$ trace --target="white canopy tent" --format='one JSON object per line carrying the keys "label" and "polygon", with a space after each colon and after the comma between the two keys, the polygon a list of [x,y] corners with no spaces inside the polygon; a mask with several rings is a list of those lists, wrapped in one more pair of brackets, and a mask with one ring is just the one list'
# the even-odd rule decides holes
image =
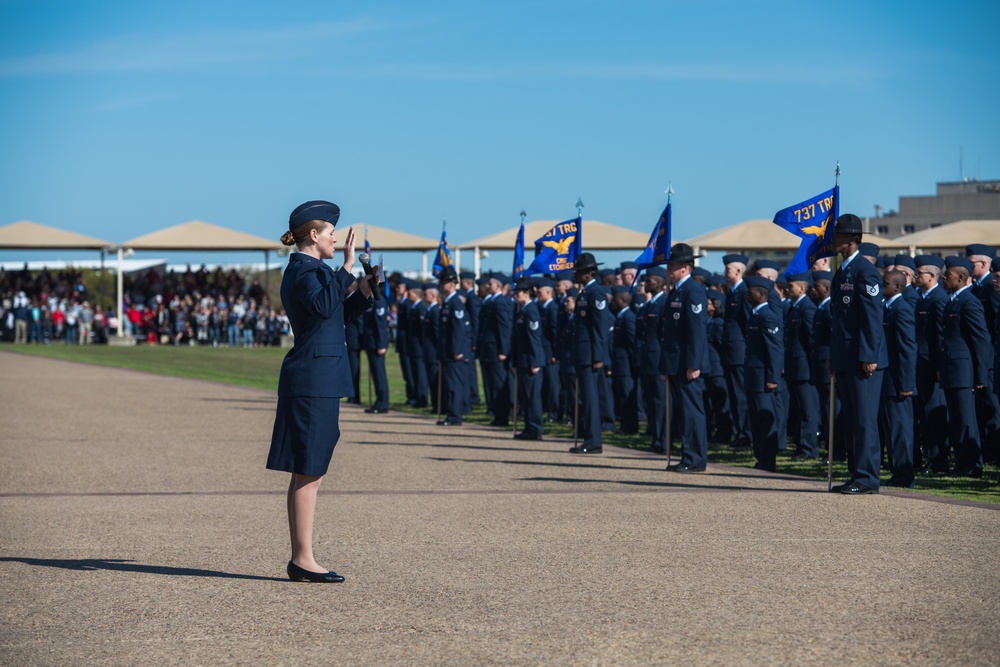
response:
{"label": "white canopy tent", "polygon": [[[747,252],[794,251],[800,247],[801,238],[775,224],[771,220],[757,219],[747,221],[704,233],[685,241],[698,253],[705,251]],[[898,240],[889,239],[872,234],[864,234],[864,241],[875,243],[884,249],[894,249],[907,247]]]}
{"label": "white canopy tent", "polygon": [[963,250],[968,245],[975,243],[981,243],[995,247],[1000,249],[1000,220],[962,220],[898,237],[895,241],[908,249],[911,255],[915,255],[920,251],[925,249],[946,250]]}

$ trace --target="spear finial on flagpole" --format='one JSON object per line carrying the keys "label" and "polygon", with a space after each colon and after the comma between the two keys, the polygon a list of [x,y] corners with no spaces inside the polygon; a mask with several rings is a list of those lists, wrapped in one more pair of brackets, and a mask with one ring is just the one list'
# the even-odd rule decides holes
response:
{"label": "spear finial on flagpole", "polygon": [[838,160],[836,165],[835,174],[835,185],[839,185],[839,175],[841,174],[841,170],[840,165]]}
{"label": "spear finial on flagpole", "polygon": [[582,197],[578,197],[578,202],[577,200],[576,206],[578,209],[578,218],[582,218],[582,209],[584,208],[584,204],[582,201]]}
{"label": "spear finial on flagpole", "polygon": [[667,195],[668,201],[669,204],[670,200],[670,199],[674,191],[672,187],[672,182],[668,182],[668,186],[666,190],[663,192]]}
{"label": "spear finial on flagpole", "polygon": [[522,211],[520,212],[521,224],[523,225],[526,215],[526,213],[522,207]]}

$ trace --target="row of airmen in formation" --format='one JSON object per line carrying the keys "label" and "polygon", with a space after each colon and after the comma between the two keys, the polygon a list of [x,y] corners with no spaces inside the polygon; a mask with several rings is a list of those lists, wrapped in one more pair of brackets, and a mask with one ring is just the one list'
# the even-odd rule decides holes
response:
{"label": "row of airmen in formation", "polygon": [[[779,279],[779,264],[738,254],[724,256],[725,275],[713,275],[693,264],[698,256],[683,242],[672,247],[666,266],[647,267],[631,290],[638,269],[632,262],[604,271],[591,253],[581,253],[573,271],[519,279],[512,286],[504,275],[476,276],[447,267],[434,285],[403,280],[397,285],[398,317],[396,346],[410,406],[429,407],[442,416],[439,426],[459,425],[475,404],[484,403],[496,426],[509,426],[515,408],[524,425],[517,439],[541,440],[544,421],[576,424],[581,440],[572,453],[600,454],[603,430],[638,433],[643,422],[653,452],[667,453],[666,423],[681,446],[681,462],[668,468],[679,473],[705,470],[708,440],[753,448],[759,469],[774,471],[777,453],[792,444],[796,458],[818,459],[829,434],[829,402],[834,401],[834,458],[847,461],[851,479],[833,489],[848,494],[878,493],[883,462],[892,472],[886,485],[912,487],[918,472],[980,477],[984,459],[995,463],[1000,439],[1000,409],[995,381],[1000,323],[1000,268],[994,247],[970,244],[964,256],[879,257],[879,247],[863,242],[861,220],[849,213],[836,221],[835,245],[842,262],[834,274],[821,259],[811,271]],[[389,406],[384,360],[390,344],[383,301],[349,335],[349,349],[367,348],[377,396],[369,412],[384,412]],[[477,359],[485,396],[478,396]]]}

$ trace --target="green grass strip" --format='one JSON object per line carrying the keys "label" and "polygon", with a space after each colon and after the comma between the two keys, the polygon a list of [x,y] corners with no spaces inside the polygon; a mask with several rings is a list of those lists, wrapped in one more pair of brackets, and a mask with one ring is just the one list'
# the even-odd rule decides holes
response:
{"label": "green grass strip", "polygon": [[[158,346],[138,345],[134,347],[76,346],[54,343],[49,345],[3,345],[0,350],[90,364],[128,369],[162,375],[200,379],[276,392],[281,361],[287,350],[278,348],[229,348]],[[940,475],[918,477],[915,491],[945,497],[1000,505],[1000,468],[988,464],[981,479],[957,478]],[[419,410],[405,406],[405,388],[396,353],[389,351],[386,362],[390,388],[390,405],[392,410],[431,416],[430,410]],[[779,455],[777,465],[779,473],[826,480],[827,466],[823,461],[798,461]],[[719,444],[709,446],[709,460],[714,463],[752,468],[755,460],[751,451]],[[606,444],[639,450],[648,449],[646,436],[605,433],[603,439]],[[362,353],[361,398],[363,404],[370,404],[374,390],[369,387],[367,361]],[[572,428],[563,425],[545,424],[545,436],[573,438]],[[480,405],[465,420],[471,423],[486,424],[492,419]],[[834,480],[846,481],[848,474],[845,464],[834,464]],[[679,443],[674,443],[674,451],[679,453]],[[432,385],[437,378],[430,378]]]}

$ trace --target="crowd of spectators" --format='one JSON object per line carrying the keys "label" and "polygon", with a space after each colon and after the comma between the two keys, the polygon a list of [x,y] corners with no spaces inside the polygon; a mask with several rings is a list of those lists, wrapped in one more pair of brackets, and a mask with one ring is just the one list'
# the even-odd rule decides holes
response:
{"label": "crowd of spectators", "polygon": [[258,279],[247,280],[235,270],[206,270],[204,266],[197,270],[166,271],[164,275],[154,269],[124,279],[123,317],[119,318],[112,303],[98,303],[95,290],[87,284],[83,273],[75,269],[30,271],[25,270],[0,272],[0,340],[21,343],[47,344],[58,341],[67,344],[104,343],[122,327],[123,334],[149,344],[208,345],[215,347],[263,347],[280,345],[282,335],[289,333],[289,323],[283,311],[272,307],[268,296]]}

